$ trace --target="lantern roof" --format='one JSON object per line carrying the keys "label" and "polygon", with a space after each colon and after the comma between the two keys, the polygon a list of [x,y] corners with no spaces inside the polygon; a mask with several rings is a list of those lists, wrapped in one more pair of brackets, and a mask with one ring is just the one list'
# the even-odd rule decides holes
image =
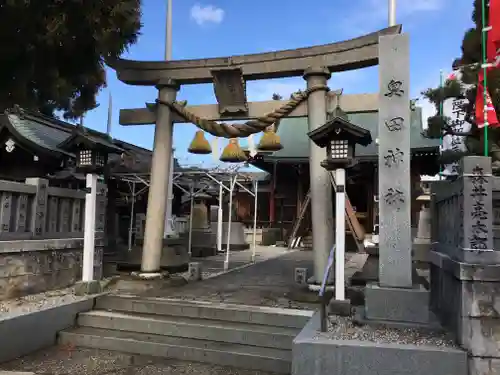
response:
{"label": "lantern roof", "polygon": [[372,141],[371,132],[364,128],[351,123],[345,116],[336,116],[320,127],[308,133],[308,137],[317,145],[322,148],[326,147],[333,139],[344,139],[355,144],[359,144],[365,146],[369,145]]}
{"label": "lantern roof", "polygon": [[58,148],[70,152],[74,152],[82,148],[82,146],[89,149],[95,149],[103,151],[109,154],[122,154],[125,150],[113,144],[112,140],[109,136],[107,140],[106,137],[93,135],[89,130],[81,126],[78,126],[73,129],[72,135],[58,145]]}

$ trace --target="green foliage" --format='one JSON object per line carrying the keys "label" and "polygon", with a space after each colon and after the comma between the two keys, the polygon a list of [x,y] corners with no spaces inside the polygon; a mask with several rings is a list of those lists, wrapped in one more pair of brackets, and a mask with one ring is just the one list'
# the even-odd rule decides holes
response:
{"label": "green foliage", "polygon": [[0,56],[0,110],[2,111],[17,104],[27,109],[38,110],[45,114],[52,115],[55,110],[63,111],[65,118],[77,118],[87,111],[96,107],[96,95],[106,84],[104,63],[107,58],[117,58],[137,39],[141,24],[140,0],[7,0],[0,3],[0,37],[2,49]]}
{"label": "green foliage", "polygon": [[[465,108],[467,120],[473,125],[470,134],[466,140],[466,144],[469,150],[474,154],[482,154],[480,137],[482,132],[478,131],[474,121],[475,117],[474,106],[477,90],[478,75],[482,61],[482,37],[481,33],[482,27],[481,0],[473,0],[473,8],[472,17],[475,27],[466,31],[461,45],[462,55],[455,61],[454,65],[462,66],[462,78],[463,86],[461,87],[460,83],[455,81],[446,81],[443,88],[433,88],[422,92],[422,95],[435,105],[437,114],[442,102],[447,99],[454,98],[466,97],[470,104]],[[500,114],[500,69],[496,69],[489,72],[487,78],[488,89],[497,113]],[[450,124],[449,119],[439,118],[441,116],[433,116],[428,119],[428,129],[425,133],[426,136],[434,138],[438,137],[445,132],[450,130],[449,126]],[[486,22],[488,22],[488,6],[486,9]],[[493,131],[491,133],[494,140],[497,132]]]}
{"label": "green foliage", "polygon": [[436,139],[438,139],[442,137],[444,129],[448,126],[449,119],[443,116],[437,115],[428,118],[428,128],[425,130],[424,135],[429,138]]}

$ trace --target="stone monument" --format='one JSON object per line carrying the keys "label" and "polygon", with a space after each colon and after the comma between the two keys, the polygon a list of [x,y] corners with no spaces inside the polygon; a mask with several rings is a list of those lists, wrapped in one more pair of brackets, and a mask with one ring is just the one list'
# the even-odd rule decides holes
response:
{"label": "stone monument", "polygon": [[379,282],[366,285],[364,318],[368,321],[393,321],[420,324],[429,324],[429,293],[422,285],[414,285],[412,274],[411,198],[410,179],[410,104],[409,36],[405,34],[381,36],[379,40],[379,191],[380,196],[379,207]]}

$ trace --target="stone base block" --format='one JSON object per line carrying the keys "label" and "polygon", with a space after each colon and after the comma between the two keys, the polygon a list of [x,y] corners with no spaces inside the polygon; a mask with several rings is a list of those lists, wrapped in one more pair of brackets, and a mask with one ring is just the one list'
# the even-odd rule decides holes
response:
{"label": "stone base block", "polygon": [[315,314],[294,340],[292,348],[292,375],[319,375],[324,374],[347,375],[370,375],[375,374],[400,375],[404,374],[421,375],[467,375],[467,352],[455,348],[442,346],[403,344],[388,340],[374,341],[350,338],[344,340],[337,337],[331,337],[330,333],[324,334],[318,332],[320,324],[319,312]]}
{"label": "stone base block", "polygon": [[99,281],[98,280],[94,280],[92,281],[82,281],[75,284],[75,294],[79,296],[89,295],[101,293],[102,291],[101,285]]}
{"label": "stone base block", "polygon": [[204,257],[216,255],[217,249],[216,237],[214,233],[209,229],[203,230],[193,229],[192,235],[191,254],[192,257]]}
{"label": "stone base block", "polygon": [[328,307],[328,311],[330,314],[342,316],[350,316],[351,314],[351,302],[349,299],[343,300],[336,300],[333,298],[329,301]]}
{"label": "stone base block", "polygon": [[140,271],[136,272],[132,272],[131,275],[133,279],[140,280],[161,280],[169,277],[169,273],[167,272],[147,272]]}
{"label": "stone base block", "polygon": [[[171,274],[183,272],[187,271],[188,268],[189,258],[187,250],[187,242],[183,239],[164,239],[160,267],[164,271],[166,271]],[[124,252],[125,254],[124,259],[115,260],[114,262],[118,271],[135,271],[140,270],[143,250],[142,246],[134,246],[129,253],[125,248]]]}
{"label": "stone base block", "polygon": [[414,323],[425,324],[430,321],[429,301],[430,298],[429,291],[419,285],[409,289],[389,287],[383,287],[373,283],[367,285],[365,289],[365,316],[367,320],[396,321]]}
{"label": "stone base block", "polygon": [[365,310],[363,306],[359,306],[353,308],[352,316],[353,322],[359,325],[368,325],[373,327],[390,328],[402,330],[405,329],[418,329],[419,331],[435,333],[444,331],[444,329],[437,319],[431,312],[431,320],[427,323],[423,323],[408,322],[398,321],[376,320],[367,320],[365,314]]}

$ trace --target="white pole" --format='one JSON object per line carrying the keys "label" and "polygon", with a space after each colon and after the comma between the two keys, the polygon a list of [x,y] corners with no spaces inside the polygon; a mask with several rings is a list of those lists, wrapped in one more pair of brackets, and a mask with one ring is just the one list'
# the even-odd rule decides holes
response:
{"label": "white pole", "polygon": [[222,252],[222,240],[223,212],[223,188],[222,183],[220,183],[219,188],[219,204],[218,208],[217,229],[217,250],[219,253]]}
{"label": "white pole", "polygon": [[168,60],[167,61],[172,59],[172,0],[167,0],[167,9],[166,30],[166,34],[165,55],[165,60]]}
{"label": "white pole", "polygon": [[227,271],[229,267],[230,245],[231,232],[232,214],[232,212],[233,190],[236,182],[237,176],[234,177],[234,183],[232,177],[230,178],[229,205],[227,235],[227,239],[226,254],[224,264],[224,271]]}
{"label": "white pole", "polygon": [[345,263],[345,201],[345,169],[335,169],[336,195],[336,212],[335,216],[336,224],[336,240],[335,263],[335,300],[345,300],[345,277],[344,273]]}
{"label": "white pole", "polygon": [[97,188],[97,175],[90,173],[86,175],[86,186],[89,191],[85,197],[85,204],[84,247],[83,258],[82,281],[87,282],[94,280],[94,261],[95,239],[96,200]]}
{"label": "white pole", "polygon": [[169,236],[173,237],[177,237],[176,230],[172,218],[172,214],[173,192],[173,188],[174,166],[174,151],[173,149],[170,164],[170,173],[168,182],[167,199],[166,217],[165,222],[164,234],[164,238],[167,238]]}
{"label": "white pole", "polygon": [[388,0],[388,16],[389,26],[395,26],[396,24],[396,0]]}
{"label": "white pole", "polygon": [[256,254],[256,237],[257,217],[258,189],[258,182],[256,179],[254,182],[254,213],[253,230],[252,251],[252,262],[255,262]]}
{"label": "white pole", "polygon": [[136,183],[132,181],[132,190],[131,195],[132,199],[131,203],[130,220],[129,226],[128,241],[128,251],[130,252],[132,249],[132,237],[134,225],[134,221],[135,211],[134,213],[135,205],[135,197],[136,197],[135,193]]}
{"label": "white pole", "polygon": [[192,229],[193,219],[194,199],[194,188],[193,184],[191,184],[190,191],[190,214],[189,223],[188,244],[188,253],[189,257],[191,257],[192,251]]}

